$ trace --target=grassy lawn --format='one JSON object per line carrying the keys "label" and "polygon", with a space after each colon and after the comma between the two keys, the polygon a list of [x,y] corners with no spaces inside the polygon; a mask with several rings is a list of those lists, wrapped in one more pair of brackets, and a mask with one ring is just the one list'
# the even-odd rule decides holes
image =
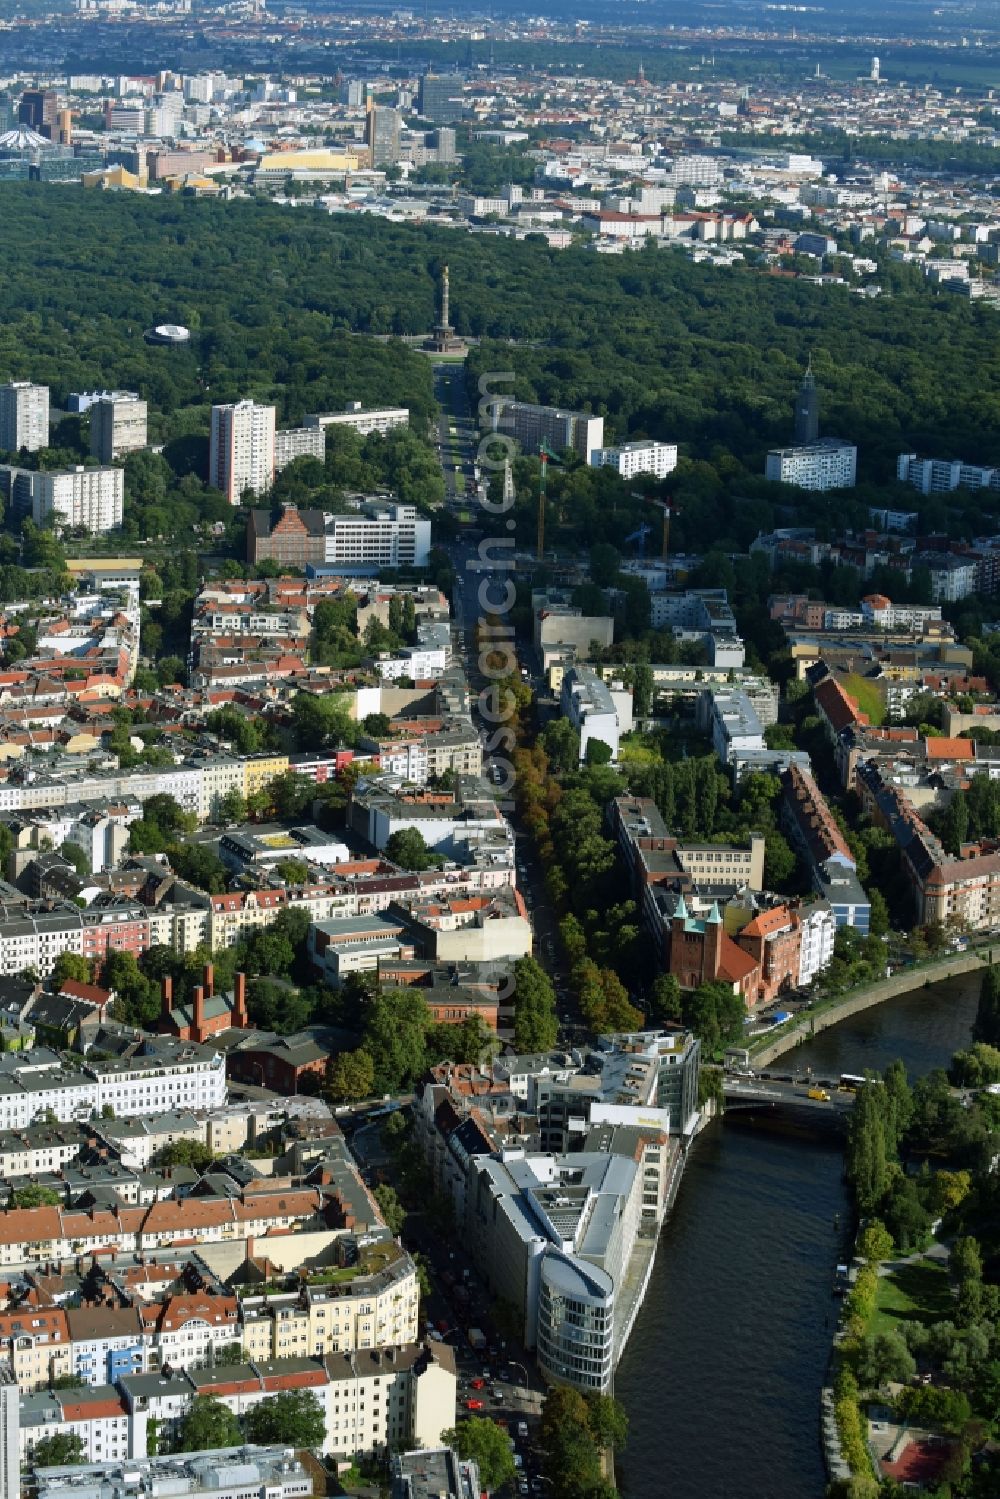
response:
{"label": "grassy lawn", "polygon": [[945,1268],[937,1262],[924,1261],[902,1266],[888,1275],[879,1277],[875,1314],[870,1329],[872,1334],[899,1329],[901,1324],[918,1320],[928,1324],[954,1316],[954,1302]]}

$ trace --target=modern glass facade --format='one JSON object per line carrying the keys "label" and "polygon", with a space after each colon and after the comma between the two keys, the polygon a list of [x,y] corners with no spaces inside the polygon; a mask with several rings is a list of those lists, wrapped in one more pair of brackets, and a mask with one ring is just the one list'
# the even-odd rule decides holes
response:
{"label": "modern glass facade", "polygon": [[583,1391],[610,1391],[614,1365],[614,1284],[610,1275],[593,1265],[556,1250],[547,1250],[543,1257],[540,1274],[536,1353],[541,1371],[549,1383],[575,1386]]}

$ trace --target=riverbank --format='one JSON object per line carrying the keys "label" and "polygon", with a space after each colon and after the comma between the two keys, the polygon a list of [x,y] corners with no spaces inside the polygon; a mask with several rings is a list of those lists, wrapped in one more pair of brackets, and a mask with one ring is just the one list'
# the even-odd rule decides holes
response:
{"label": "riverbank", "polygon": [[948,978],[959,976],[981,969],[986,959],[986,948],[969,950],[908,968],[884,980],[824,1002],[781,1026],[777,1033],[757,1038],[749,1047],[753,1061],[758,1067],[767,1066],[782,1055],[842,1021],[888,1000]]}

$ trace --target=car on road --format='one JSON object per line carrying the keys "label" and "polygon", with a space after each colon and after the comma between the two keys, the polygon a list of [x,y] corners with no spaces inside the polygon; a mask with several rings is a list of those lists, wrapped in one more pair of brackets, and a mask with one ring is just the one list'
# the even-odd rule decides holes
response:
{"label": "car on road", "polygon": [[471,1380],[471,1388],[475,1390],[482,1390],[485,1386],[485,1380],[479,1376]]}
{"label": "car on road", "polygon": [[527,1438],[529,1433],[527,1423],[523,1420],[518,1422],[517,1429],[517,1436],[523,1440]]}
{"label": "car on road", "polygon": [[468,1398],[464,1403],[466,1411],[480,1411],[485,1408],[485,1404],[482,1399],[472,1398]]}

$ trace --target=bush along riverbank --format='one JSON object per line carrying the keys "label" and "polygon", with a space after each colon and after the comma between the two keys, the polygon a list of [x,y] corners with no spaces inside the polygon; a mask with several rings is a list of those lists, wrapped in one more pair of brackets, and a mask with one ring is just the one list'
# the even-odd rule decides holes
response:
{"label": "bush along riverbank", "polygon": [[910,1085],[899,1061],[861,1085],[849,1127],[846,1168],[861,1228],[833,1354],[832,1402],[837,1441],[826,1440],[832,1494],[851,1499],[896,1499],[915,1484],[942,1499],[993,1499],[1000,1493],[1000,1129],[1000,1097],[987,1089],[1000,1078],[1000,968],[986,969],[971,1050],[957,1055],[948,1074],[938,1069]]}

